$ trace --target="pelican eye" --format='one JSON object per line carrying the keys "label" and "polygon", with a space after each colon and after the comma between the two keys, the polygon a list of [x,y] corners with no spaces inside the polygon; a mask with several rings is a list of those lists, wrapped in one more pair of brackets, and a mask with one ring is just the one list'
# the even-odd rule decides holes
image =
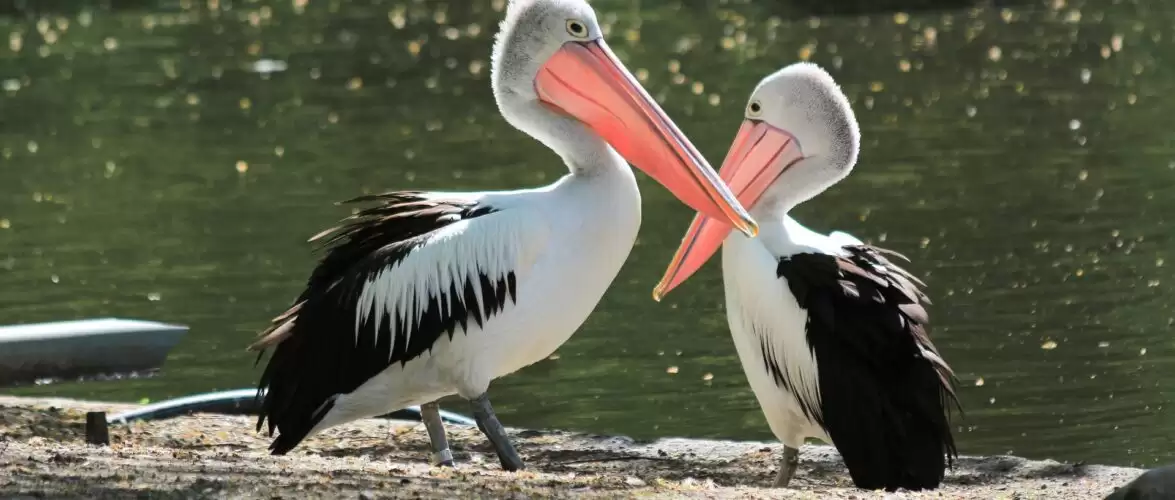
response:
{"label": "pelican eye", "polygon": [[566,29],[569,34],[577,38],[586,38],[588,35],[588,30],[586,26],[583,22],[569,18],[566,23]]}
{"label": "pelican eye", "polygon": [[757,117],[761,115],[762,111],[762,106],[760,102],[756,100],[751,102],[748,106],[747,111],[748,116]]}

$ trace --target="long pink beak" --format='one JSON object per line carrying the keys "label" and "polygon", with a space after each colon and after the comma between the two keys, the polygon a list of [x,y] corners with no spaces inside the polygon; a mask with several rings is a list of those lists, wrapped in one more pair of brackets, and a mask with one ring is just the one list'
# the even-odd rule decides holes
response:
{"label": "long pink beak", "polygon": [[[785,131],[760,121],[744,120],[719,171],[721,177],[737,195],[739,201],[748,207],[753,207],[771,185],[789,168],[803,158],[798,143],[793,136]],[[699,213],[694,218],[663,277],[654,290],[653,297],[658,301],[671,290],[681,284],[699,269],[718,249],[731,231],[731,226],[722,221]]]}
{"label": "long pink beak", "polygon": [[581,121],[602,137],[628,161],[648,174],[690,207],[735,227],[749,236],[756,236],[758,229],[755,222],[709,164],[603,42],[599,39],[593,41],[565,43],[541,68],[535,82],[536,92],[543,103]]}

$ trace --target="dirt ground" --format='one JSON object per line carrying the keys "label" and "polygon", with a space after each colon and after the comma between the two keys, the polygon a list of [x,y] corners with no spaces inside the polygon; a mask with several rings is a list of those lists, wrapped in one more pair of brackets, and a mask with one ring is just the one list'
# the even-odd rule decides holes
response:
{"label": "dirt ground", "polygon": [[1137,469],[1028,460],[1010,456],[962,458],[941,489],[932,492],[887,494],[854,489],[834,449],[824,446],[804,446],[799,470],[789,489],[769,489],[781,450],[779,444],[676,439],[642,443],[623,437],[596,436],[558,431],[509,430],[529,469],[514,473],[502,471],[488,443],[475,428],[449,425],[449,437],[458,465],[455,470],[428,466],[428,439],[422,423],[368,420],[334,428],[308,440],[286,457],[267,454],[268,439],[254,431],[254,420],[250,417],[201,414],[151,422],[110,426],[111,446],[101,447],[84,444],[85,411],[105,410],[111,415],[132,405],[0,396],[0,498],[522,498],[539,497],[746,498],[895,498],[1008,499],[1062,498],[1066,500],[1099,499],[1143,472]]}

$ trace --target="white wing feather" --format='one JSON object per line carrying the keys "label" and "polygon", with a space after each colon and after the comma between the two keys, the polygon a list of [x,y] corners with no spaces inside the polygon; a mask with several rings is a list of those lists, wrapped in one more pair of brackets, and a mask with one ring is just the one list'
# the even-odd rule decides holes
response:
{"label": "white wing feather", "polygon": [[[476,284],[473,289],[483,310],[486,303],[479,281],[479,273],[484,274],[494,283],[513,271],[517,283],[523,283],[547,242],[550,230],[546,223],[527,210],[505,208],[499,211],[447,225],[429,234],[425,243],[394,264],[372,275],[364,285],[358,301],[355,319],[355,337],[358,344],[362,326],[374,313],[375,331],[379,332],[385,311],[389,318],[409,318],[404,323],[408,331],[396,332],[398,325],[388,325],[394,338],[402,333],[405,337],[404,346],[408,343],[410,334],[419,324],[432,297],[448,296],[453,283],[458,283],[457,290],[462,290],[467,279]],[[450,309],[464,296],[450,297],[445,306]]]}

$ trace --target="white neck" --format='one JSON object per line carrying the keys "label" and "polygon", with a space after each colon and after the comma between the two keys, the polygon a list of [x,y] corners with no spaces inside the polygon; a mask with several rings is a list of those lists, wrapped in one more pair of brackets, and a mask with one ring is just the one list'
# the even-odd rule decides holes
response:
{"label": "white neck", "polygon": [[632,175],[626,161],[597,134],[579,121],[572,118],[545,108],[535,100],[521,98],[516,95],[498,97],[499,108],[502,114],[511,125],[542,143],[559,155],[575,177],[594,177],[609,173],[622,172]]}
{"label": "white neck", "polygon": [[837,164],[842,160],[829,156],[815,155],[802,160],[785,171],[766,191],[749,211],[756,220],[783,220],[792,209],[818,195],[848,175],[850,169]]}
{"label": "white neck", "polygon": [[554,141],[544,142],[561,157],[573,176],[587,178],[616,173],[626,173],[631,176],[632,172],[627,163],[607,142],[585,127],[581,126],[575,134],[565,135]]}
{"label": "white neck", "polygon": [[724,248],[733,245],[741,247],[747,245],[760,245],[776,258],[803,253],[841,254],[840,245],[831,238],[808,228],[787,214],[777,212],[769,215],[753,214],[761,229],[757,238],[751,239],[736,231],[732,231],[724,243]]}
{"label": "white neck", "polygon": [[[772,254],[778,257],[804,252],[839,253],[838,246],[825,235],[812,231],[788,215],[794,207],[815,197],[845,177],[851,169],[833,165],[832,161],[841,161],[829,156],[812,156],[801,161],[788,170],[770,186],[761,198],[750,208],[750,212],[760,226],[760,233],[757,238]],[[735,231],[727,238],[746,238]]]}

